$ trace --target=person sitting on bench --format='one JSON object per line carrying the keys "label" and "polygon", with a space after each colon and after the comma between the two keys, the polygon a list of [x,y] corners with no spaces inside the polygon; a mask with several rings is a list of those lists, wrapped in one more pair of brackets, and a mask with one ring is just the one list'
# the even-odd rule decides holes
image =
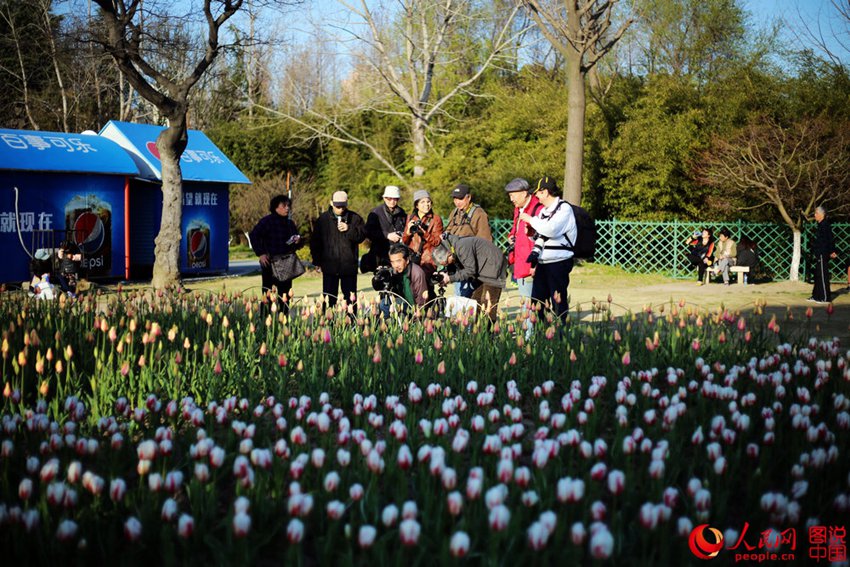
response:
{"label": "person sitting on bench", "polygon": [[66,240],[61,243],[57,253],[59,262],[57,279],[62,291],[72,295],[76,293],[79,274],[79,270],[82,260],[82,255],[78,247],[73,243]]}

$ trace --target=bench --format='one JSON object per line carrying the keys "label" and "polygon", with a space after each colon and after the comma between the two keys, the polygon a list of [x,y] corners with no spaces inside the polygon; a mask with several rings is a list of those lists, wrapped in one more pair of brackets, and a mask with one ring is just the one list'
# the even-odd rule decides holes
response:
{"label": "bench", "polygon": [[730,272],[737,274],[737,283],[742,286],[746,285],[746,276],[750,271],[750,266],[731,266],[729,268]]}

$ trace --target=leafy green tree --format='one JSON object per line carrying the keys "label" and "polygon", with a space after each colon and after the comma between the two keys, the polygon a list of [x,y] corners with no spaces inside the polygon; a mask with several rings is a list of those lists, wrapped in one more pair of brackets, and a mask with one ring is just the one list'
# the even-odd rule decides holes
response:
{"label": "leafy green tree", "polygon": [[701,218],[704,214],[705,192],[690,178],[688,168],[690,161],[708,142],[701,133],[701,124],[705,121],[695,93],[689,83],[672,77],[657,77],[647,85],[645,92],[633,107],[626,112],[627,119],[620,127],[619,134],[604,155],[606,165],[604,169],[605,205],[615,217],[635,219]]}

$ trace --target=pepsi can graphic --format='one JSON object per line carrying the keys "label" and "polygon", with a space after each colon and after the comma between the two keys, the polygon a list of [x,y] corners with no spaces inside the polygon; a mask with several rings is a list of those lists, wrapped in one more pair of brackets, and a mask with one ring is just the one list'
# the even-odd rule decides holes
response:
{"label": "pepsi can graphic", "polygon": [[84,197],[76,196],[65,205],[65,224],[69,239],[79,248],[82,255],[82,267],[88,276],[99,276],[110,275],[112,254],[112,208],[111,204],[93,195]]}
{"label": "pepsi can graphic", "polygon": [[205,269],[210,267],[210,229],[209,225],[202,221],[192,221],[189,225],[186,236],[187,250],[187,260],[189,269]]}

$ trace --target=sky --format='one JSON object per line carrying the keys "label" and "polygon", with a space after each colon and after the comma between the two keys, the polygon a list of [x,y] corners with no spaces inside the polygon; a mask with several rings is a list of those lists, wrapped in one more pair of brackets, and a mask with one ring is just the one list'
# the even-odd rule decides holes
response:
{"label": "sky", "polygon": [[[784,21],[786,27],[783,31],[782,38],[792,42],[800,36],[806,44],[814,44],[813,35],[822,39],[832,53],[839,57],[845,63],[850,62],[850,23],[841,18],[831,0],[743,0],[742,4],[752,15],[753,25],[769,27],[777,19]],[[843,3],[850,10],[849,0],[833,0],[837,3]]]}

